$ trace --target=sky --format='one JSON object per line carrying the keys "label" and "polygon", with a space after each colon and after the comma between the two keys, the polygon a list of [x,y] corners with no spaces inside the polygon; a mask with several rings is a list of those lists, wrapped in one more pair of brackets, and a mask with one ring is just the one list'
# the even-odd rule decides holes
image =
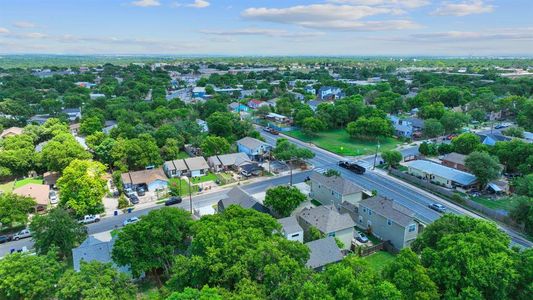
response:
{"label": "sky", "polygon": [[0,54],[160,54],[183,55],[243,55],[260,56],[264,55],[385,56],[533,56],[533,0],[293,0],[237,0],[233,1],[217,0],[0,0]]}

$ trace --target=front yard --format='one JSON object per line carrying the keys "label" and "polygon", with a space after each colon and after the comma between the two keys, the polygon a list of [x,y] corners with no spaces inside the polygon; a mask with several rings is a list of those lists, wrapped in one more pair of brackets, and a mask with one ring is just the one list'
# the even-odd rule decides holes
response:
{"label": "front yard", "polygon": [[363,261],[364,259],[372,268],[378,272],[379,272],[388,264],[396,259],[396,257],[388,252],[384,251],[379,251],[377,252],[372,254],[368,256],[363,257]]}
{"label": "front yard", "polygon": [[492,209],[499,210],[504,210],[508,211],[510,210],[517,204],[515,199],[509,198],[497,199],[493,199],[486,197],[481,196],[479,197],[472,197],[471,200]]}
{"label": "front yard", "polygon": [[206,175],[197,177],[192,177],[191,180],[192,183],[195,184],[201,183],[209,181],[215,181],[217,180],[217,176],[214,174],[210,172],[209,171]]}
{"label": "front yard", "polygon": [[[311,137],[304,134],[299,130],[291,131],[283,133],[302,141],[312,143],[324,149],[343,156],[352,156],[367,155],[375,153],[377,144],[377,141],[372,141],[357,139],[352,139],[344,129],[336,129],[322,132],[315,136]],[[387,150],[395,149],[399,143],[395,138],[380,138],[380,152]]]}

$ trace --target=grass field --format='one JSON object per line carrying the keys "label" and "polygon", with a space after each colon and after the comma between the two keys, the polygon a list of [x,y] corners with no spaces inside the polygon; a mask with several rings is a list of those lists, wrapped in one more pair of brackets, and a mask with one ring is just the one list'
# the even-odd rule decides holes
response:
{"label": "grass field", "polygon": [[[375,152],[377,143],[376,141],[372,141],[357,139],[352,139],[344,129],[337,129],[335,130],[331,130],[319,133],[317,136],[311,137],[304,134],[299,130],[286,132],[284,133],[290,136],[306,142],[312,143],[322,148],[340,155],[347,156],[369,155]],[[390,150],[396,148],[399,143],[395,138],[380,138],[380,151]]]}
{"label": "grass field", "polygon": [[362,258],[366,261],[367,261],[370,266],[375,270],[379,272],[388,264],[394,260],[395,260],[395,256],[385,251],[379,251],[375,253],[365,257]]}
{"label": "grass field", "polygon": [[210,181],[215,181],[218,179],[216,175],[210,172],[204,176],[196,177],[191,178],[191,182],[195,184]]}
{"label": "grass field", "polygon": [[471,199],[471,200],[492,209],[501,210],[505,210],[509,211],[511,209],[517,204],[515,200],[507,198],[504,199],[506,200],[493,200],[488,198],[482,197],[475,197]]}

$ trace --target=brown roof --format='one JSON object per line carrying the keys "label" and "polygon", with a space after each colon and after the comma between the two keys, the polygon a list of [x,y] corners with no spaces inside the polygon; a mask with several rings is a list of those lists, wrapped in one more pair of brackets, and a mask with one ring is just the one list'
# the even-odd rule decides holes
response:
{"label": "brown roof", "polygon": [[59,172],[47,172],[43,174],[43,179],[45,184],[51,185],[55,185],[59,177],[60,177]]}
{"label": "brown roof", "polygon": [[50,189],[48,185],[40,184],[30,183],[16,189],[12,192],[21,196],[26,196],[35,199],[38,205],[47,205],[49,201],[49,195]]}
{"label": "brown roof", "polygon": [[1,138],[14,135],[19,135],[23,133],[23,128],[17,127],[12,127],[5,129],[0,135]]}
{"label": "brown roof", "polygon": [[156,180],[168,181],[168,179],[164,172],[162,168],[157,168],[155,169],[145,170],[123,173],[121,176],[123,182],[129,183],[137,185],[138,184],[148,184]]}
{"label": "brown roof", "polygon": [[444,161],[448,161],[457,164],[463,165],[465,164],[465,160],[467,156],[465,155],[453,152],[448,154],[447,154],[440,160]]}

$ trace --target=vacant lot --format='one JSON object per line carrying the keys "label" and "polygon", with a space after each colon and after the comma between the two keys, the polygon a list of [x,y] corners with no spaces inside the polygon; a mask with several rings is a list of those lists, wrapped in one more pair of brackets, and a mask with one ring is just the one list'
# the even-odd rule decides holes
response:
{"label": "vacant lot", "polygon": [[[355,156],[372,154],[376,152],[377,141],[372,141],[357,139],[352,139],[344,129],[337,129],[323,132],[320,133],[316,136],[311,137],[304,134],[300,130],[286,132],[285,134],[306,142],[312,143],[322,148],[340,155],[347,156]],[[396,148],[399,142],[393,138],[380,138],[380,151],[389,150]]]}

